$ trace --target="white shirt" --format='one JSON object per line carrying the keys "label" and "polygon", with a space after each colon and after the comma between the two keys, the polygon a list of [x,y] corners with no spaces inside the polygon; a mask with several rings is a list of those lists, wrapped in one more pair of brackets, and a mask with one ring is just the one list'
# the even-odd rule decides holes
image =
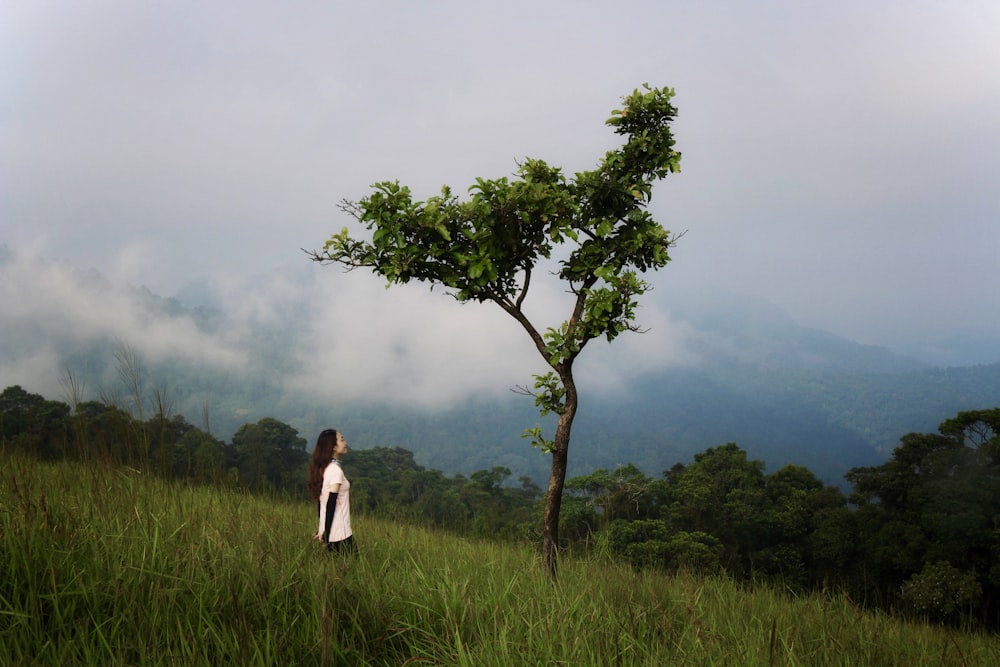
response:
{"label": "white shirt", "polygon": [[326,520],[327,509],[327,500],[330,493],[334,493],[333,489],[339,484],[335,506],[333,510],[333,519],[328,538],[329,542],[338,542],[351,536],[352,532],[350,519],[349,496],[350,485],[338,461],[334,459],[325,467],[320,496],[318,536],[322,536]]}

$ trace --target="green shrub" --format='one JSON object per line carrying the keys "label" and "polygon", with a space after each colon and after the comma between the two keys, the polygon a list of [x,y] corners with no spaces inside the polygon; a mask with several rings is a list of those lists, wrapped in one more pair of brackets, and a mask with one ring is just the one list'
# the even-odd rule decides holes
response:
{"label": "green shrub", "polygon": [[975,572],[959,570],[946,561],[926,564],[920,573],[914,575],[903,584],[901,591],[902,600],[914,611],[937,619],[948,619],[976,605],[982,596],[982,591]]}

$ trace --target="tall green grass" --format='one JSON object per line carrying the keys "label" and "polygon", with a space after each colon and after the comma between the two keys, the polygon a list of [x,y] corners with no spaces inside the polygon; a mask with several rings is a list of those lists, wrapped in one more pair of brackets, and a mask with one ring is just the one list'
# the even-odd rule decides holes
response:
{"label": "tall green grass", "polygon": [[466,540],[405,524],[357,516],[354,522],[360,552],[354,557],[331,556],[309,538],[314,529],[313,508],[306,502],[275,501],[222,490],[175,485],[123,468],[37,463],[23,456],[0,453],[0,665],[503,665],[1000,665],[1000,638],[910,623],[861,610],[840,596],[794,596],[770,589],[747,591],[728,579],[638,572],[600,557],[563,559],[558,585],[546,579],[535,550],[526,545]]}

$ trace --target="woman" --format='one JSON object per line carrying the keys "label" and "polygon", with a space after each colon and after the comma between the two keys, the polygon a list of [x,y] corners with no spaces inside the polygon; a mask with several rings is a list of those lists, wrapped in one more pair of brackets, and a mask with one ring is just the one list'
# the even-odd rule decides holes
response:
{"label": "woman", "polygon": [[348,451],[348,445],[343,436],[334,429],[326,429],[319,436],[310,461],[308,485],[312,499],[317,502],[319,521],[318,530],[312,539],[324,541],[329,551],[351,551],[355,549],[350,519],[349,496],[350,484],[340,466],[340,457]]}

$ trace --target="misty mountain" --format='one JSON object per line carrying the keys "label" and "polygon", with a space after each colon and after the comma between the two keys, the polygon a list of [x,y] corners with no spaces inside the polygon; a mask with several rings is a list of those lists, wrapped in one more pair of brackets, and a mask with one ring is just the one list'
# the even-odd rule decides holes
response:
{"label": "misty mountain", "polygon": [[859,344],[828,332],[799,325],[785,312],[768,301],[714,289],[697,289],[681,294],[670,303],[672,316],[690,324],[699,334],[688,346],[697,355],[702,365],[713,367],[752,366],[764,369],[775,369],[858,372],[908,372],[925,368],[926,364],[883,347]]}
{"label": "misty mountain", "polygon": [[[591,391],[581,382],[581,403],[574,430],[570,464],[570,476],[632,462],[650,474],[657,474],[709,447],[735,442],[773,470],[789,463],[806,466],[829,483],[841,484],[848,468],[882,464],[906,432],[934,432],[940,422],[960,411],[1000,406],[1000,364],[945,368],[931,366],[880,347],[857,344],[829,333],[800,326],[770,304],[721,295],[700,301],[701,309],[685,305],[684,317],[697,328],[695,365],[635,375],[622,391],[610,394]],[[463,471],[501,465],[539,476],[548,464],[516,441],[523,427],[540,423],[529,398],[514,396],[487,402],[472,400],[435,415],[408,415],[412,430],[400,435],[421,461],[455,460]],[[351,426],[365,432],[361,423]]]}
{"label": "misty mountain", "polygon": [[[540,419],[531,398],[508,391],[510,385],[484,378],[494,391],[474,390],[428,407],[360,394],[332,399],[299,379],[311,376],[307,323],[315,319],[317,293],[309,287],[310,271],[299,267],[223,289],[205,282],[192,284],[173,297],[162,297],[145,288],[116,285],[97,272],[65,268],[18,277],[15,257],[0,255],[6,283],[37,293],[27,304],[5,300],[0,321],[0,385],[18,384],[52,399],[67,400],[68,384],[76,384],[86,398],[127,403],[116,356],[124,345],[137,353],[151,411],[153,393],[171,411],[227,441],[239,426],[270,416],[294,426],[309,442],[320,429],[333,425],[349,434],[355,447],[398,446],[411,450],[421,464],[451,474],[507,466],[516,478],[546,479],[549,460],[522,439],[524,428],[553,425]],[[579,372],[580,405],[570,456],[570,476],[632,462],[653,476],[708,448],[734,441],[773,470],[789,463],[804,465],[829,483],[840,483],[849,467],[881,464],[904,433],[929,431],[959,411],[1000,406],[1000,364],[942,368],[878,347],[858,344],[827,332],[803,327],[769,303],[721,292],[693,291],[671,301],[670,318],[685,328],[683,362],[626,373],[625,381],[608,388],[595,380],[604,367]],[[587,351],[587,356],[614,360],[616,344]],[[448,379],[456,372],[444,364],[422,372]],[[389,357],[399,350],[375,350]],[[472,346],[479,332],[470,331]]]}

